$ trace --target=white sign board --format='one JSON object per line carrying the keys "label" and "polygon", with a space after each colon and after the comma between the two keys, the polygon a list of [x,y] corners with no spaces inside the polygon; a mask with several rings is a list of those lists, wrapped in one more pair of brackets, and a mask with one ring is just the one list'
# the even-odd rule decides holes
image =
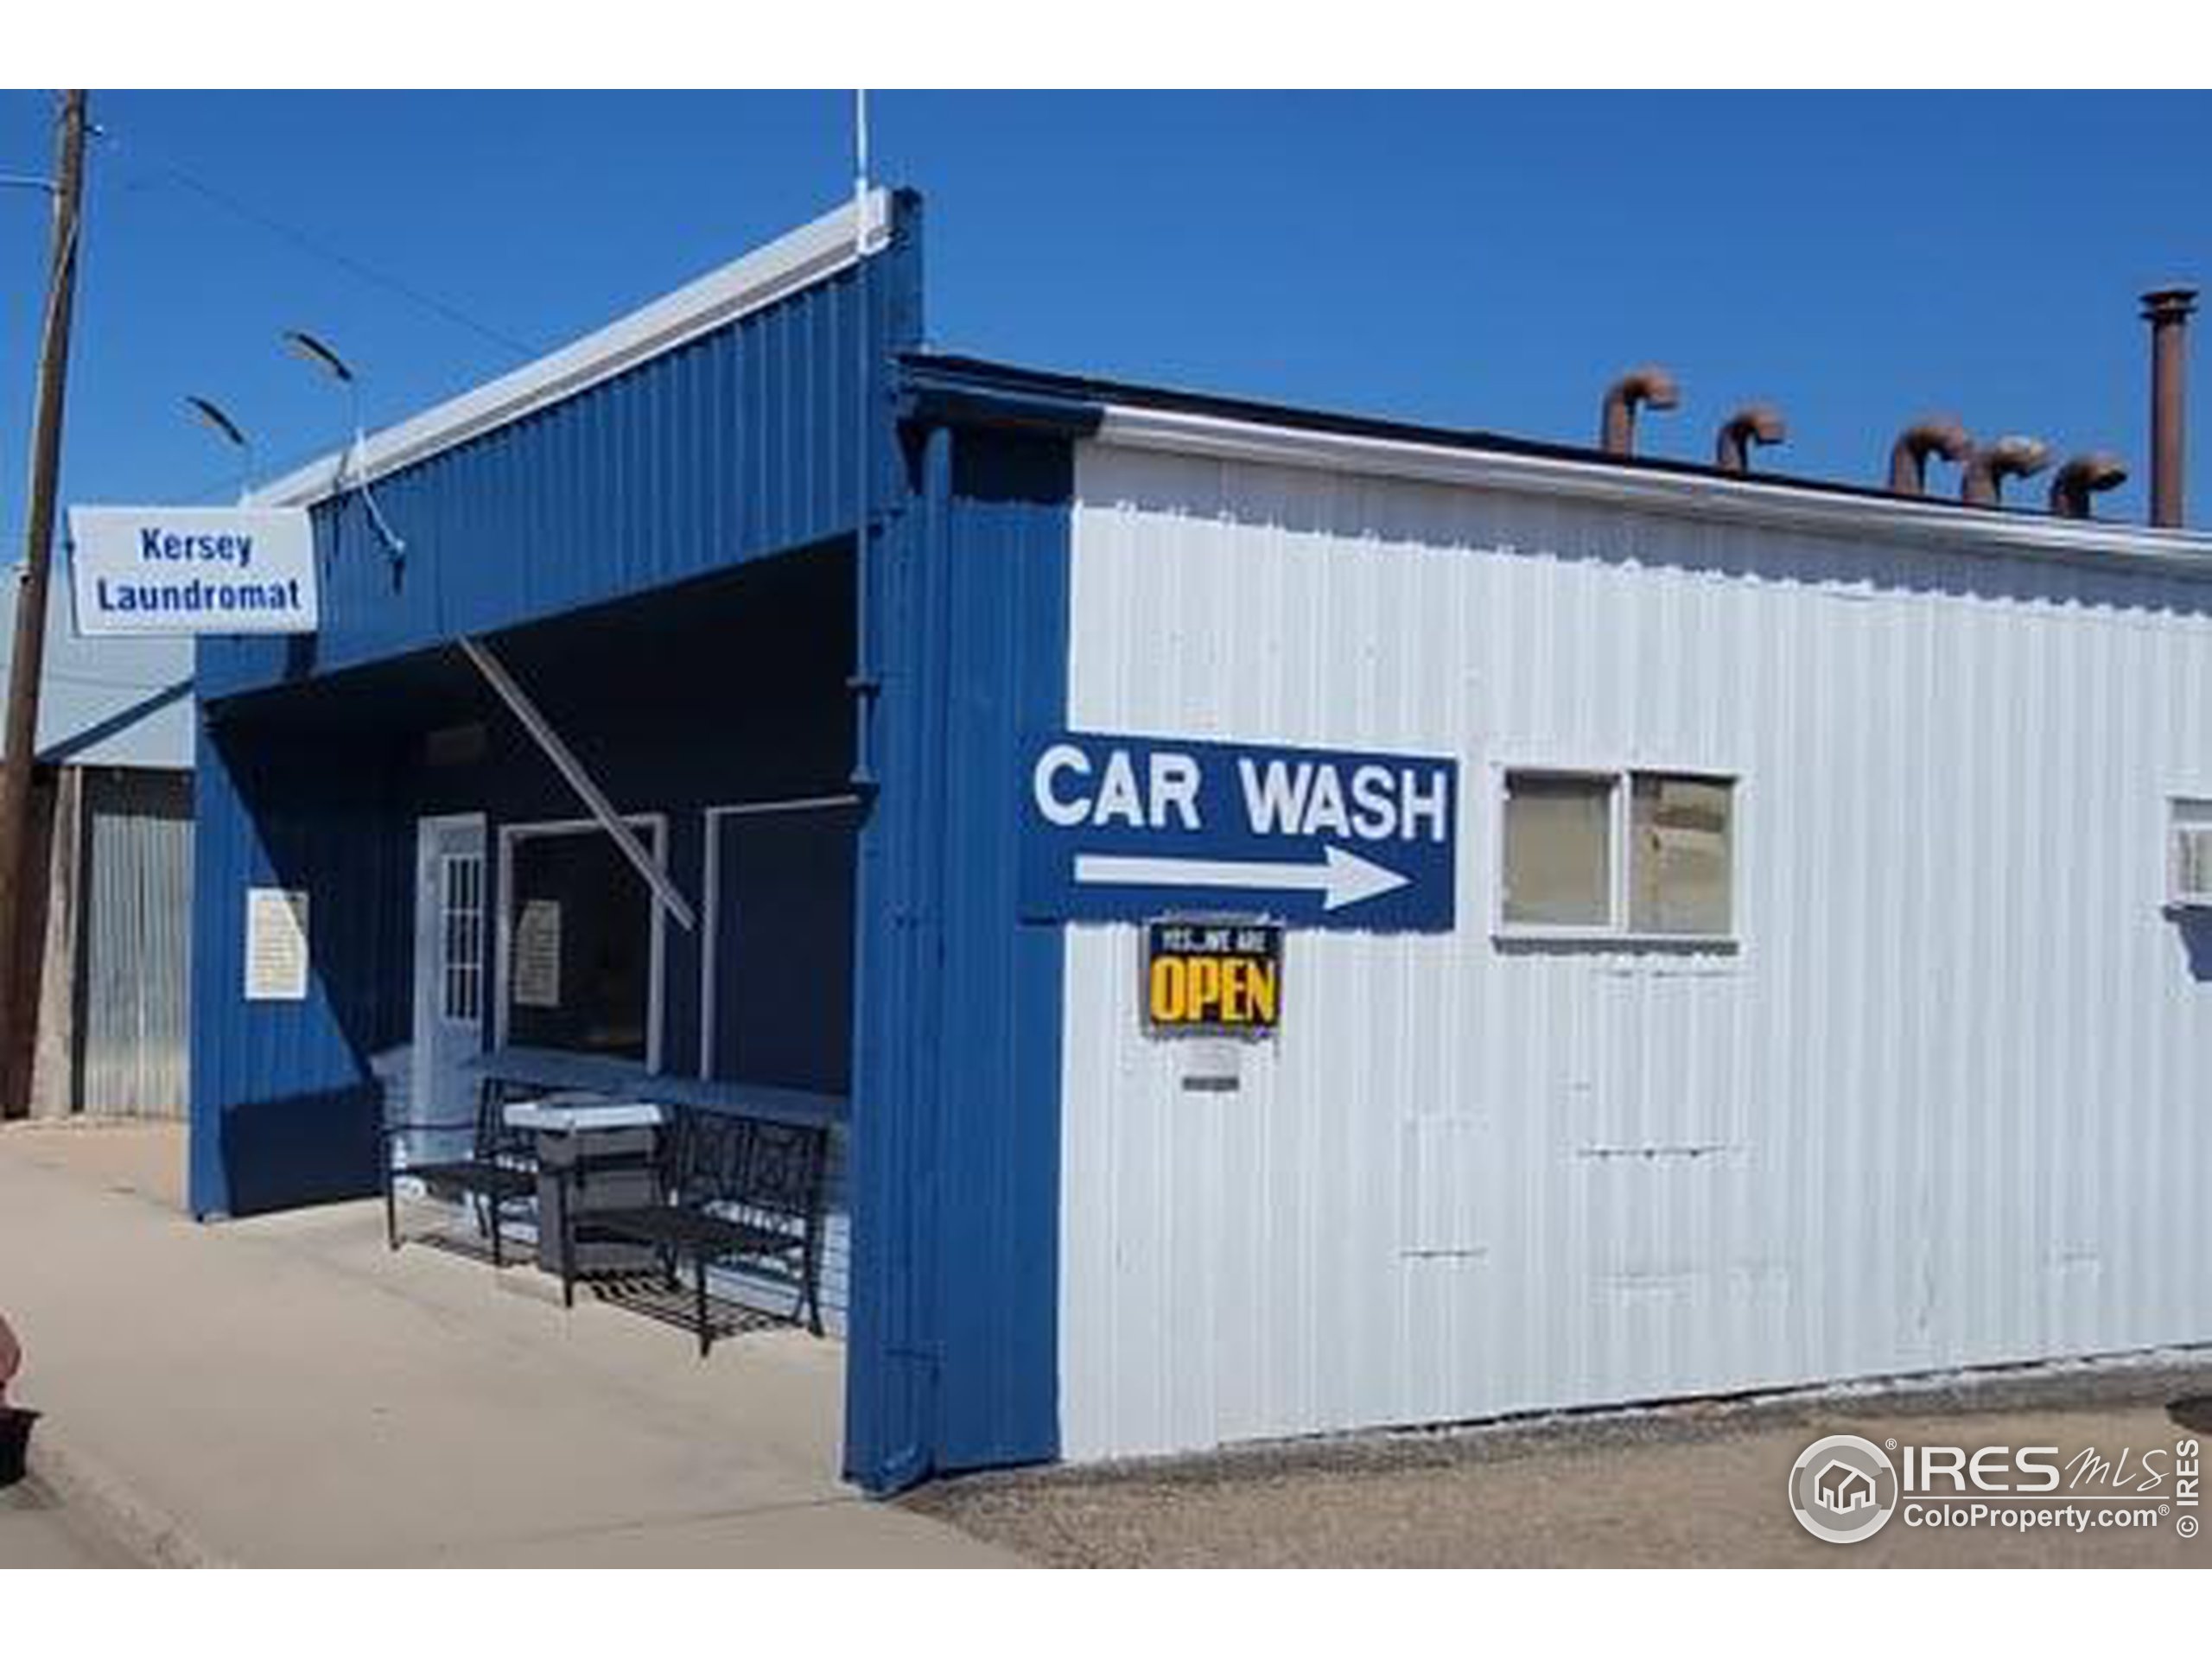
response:
{"label": "white sign board", "polygon": [[537,899],[525,901],[517,921],[514,943],[512,1001],[516,1007],[550,1009],[560,1007],[562,907],[556,901]]}
{"label": "white sign board", "polygon": [[303,891],[251,887],[246,893],[246,929],[245,962],[245,995],[246,1001],[302,1001],[306,997],[308,955],[308,895]]}
{"label": "white sign board", "polygon": [[315,554],[308,514],[305,508],[264,509],[73,507],[68,513],[76,632],[81,636],[281,633],[313,632],[319,622]]}

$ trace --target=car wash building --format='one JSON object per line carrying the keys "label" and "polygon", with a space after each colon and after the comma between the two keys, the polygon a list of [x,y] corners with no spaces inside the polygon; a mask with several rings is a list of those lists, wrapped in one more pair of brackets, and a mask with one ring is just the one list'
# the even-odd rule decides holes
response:
{"label": "car wash building", "polygon": [[2212,1340],[2212,543],[2155,530],[1118,385],[925,353],[919,203],[878,192],[565,349],[270,486],[262,501],[311,507],[321,606],[315,633],[200,643],[191,1193],[201,1216],[238,1215],[374,1192],[385,1122],[461,1096],[485,1052],[561,1053],[652,1098],[803,1097],[836,1127],[830,1301],[846,1349],[848,1472],[879,1491],[944,1471],[2135,1351]]}

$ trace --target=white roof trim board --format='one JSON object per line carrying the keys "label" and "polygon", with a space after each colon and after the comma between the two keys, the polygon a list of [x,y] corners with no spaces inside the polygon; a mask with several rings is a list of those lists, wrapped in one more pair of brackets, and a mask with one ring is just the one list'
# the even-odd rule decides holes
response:
{"label": "white roof trim board", "polygon": [[1206,414],[1113,404],[1108,407],[1094,441],[1122,447],[1600,502],[1625,509],[1760,524],[1812,533],[2044,558],[2124,560],[2177,575],[2212,581],[2212,537],[2202,533],[2041,515],[1967,510],[1941,501],[1831,493],[1779,481],[1668,473],[1596,461],[1496,452],[1348,433],[1295,429]]}
{"label": "white roof trim board", "polygon": [[543,358],[366,438],[357,457],[349,448],[324,456],[251,493],[251,505],[309,505],[335,494],[342,465],[347,488],[385,476],[526,416],[835,274],[880,247],[888,223],[887,191],[878,188]]}

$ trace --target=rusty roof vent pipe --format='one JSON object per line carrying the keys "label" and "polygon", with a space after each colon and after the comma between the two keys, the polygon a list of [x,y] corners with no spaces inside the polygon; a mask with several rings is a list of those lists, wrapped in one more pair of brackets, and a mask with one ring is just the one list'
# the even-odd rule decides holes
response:
{"label": "rusty roof vent pipe", "polygon": [[1929,416],[1916,422],[1897,436],[1891,454],[1889,489],[1895,493],[1916,497],[1926,494],[1926,466],[1931,454],[1955,465],[1965,461],[1973,451],[1973,440],[1961,423],[1949,416]]}
{"label": "rusty roof vent pipe", "polygon": [[2152,357],[2151,424],[2151,525],[2167,528],[2180,528],[2184,521],[2185,400],[2185,352],[2188,320],[2196,308],[2197,290],[2184,285],[2152,290],[2142,296],[2143,316],[2152,326]]}
{"label": "rusty roof vent pipe", "polygon": [[1994,506],[2001,505],[2002,485],[2006,478],[2032,476],[2049,465],[2049,446],[2038,438],[2014,435],[2001,437],[1987,446],[1975,446],[1961,473],[1961,500],[1971,505]]}
{"label": "rusty roof vent pipe", "polygon": [[1749,473],[1749,449],[1754,445],[1764,447],[1777,445],[1787,440],[1787,424],[1780,411],[1770,404],[1756,404],[1739,409],[1719,428],[1716,436],[1715,461],[1720,470],[1738,474]]}
{"label": "rusty roof vent pipe", "polygon": [[1640,405],[1663,411],[1675,409],[1679,404],[1679,385],[1670,372],[1656,365],[1644,365],[1621,377],[1608,389],[1604,401],[1601,426],[1601,448],[1607,455],[1627,456],[1634,454],[1636,415]]}
{"label": "rusty roof vent pipe", "polygon": [[2093,517],[2091,499],[2094,494],[2114,489],[2127,480],[2128,472],[2122,458],[2108,452],[2094,452],[2071,457],[2056,472],[2050,488],[2049,505],[2052,514],[2067,518],[2088,519]]}

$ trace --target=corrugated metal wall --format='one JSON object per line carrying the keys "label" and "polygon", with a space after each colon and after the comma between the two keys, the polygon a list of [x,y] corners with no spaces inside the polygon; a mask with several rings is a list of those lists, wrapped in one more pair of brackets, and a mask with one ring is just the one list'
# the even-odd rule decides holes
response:
{"label": "corrugated metal wall", "polygon": [[86,860],[79,957],[81,994],[77,1109],[97,1115],[182,1118],[188,1103],[192,846],[190,776],[97,773],[88,779],[85,794]]}
{"label": "corrugated metal wall", "polygon": [[[1067,929],[1060,1357],[1063,1450],[1072,1457],[2210,1339],[2212,944],[2163,912],[2166,797],[2212,791],[2212,586],[2133,571],[1841,542],[1439,486],[1083,446],[1073,537],[1071,726],[1460,756],[1459,927],[1450,936],[1298,934],[1287,941],[1283,1033],[1247,1055],[1241,1093],[1182,1093],[1173,1047],[1140,1036],[1132,928]],[[1497,885],[1497,766],[1506,761],[1709,769],[1738,773],[1736,950],[1504,947],[1491,937]]]}
{"label": "corrugated metal wall", "polygon": [[853,1132],[852,1357],[848,1368],[847,1474],[878,1491],[940,1472],[1047,1459],[1058,1452],[1056,1388],[1060,952],[1055,928],[1021,922],[1014,893],[1021,734],[1058,724],[1065,687],[1066,557],[1072,458],[1066,441],[938,429],[929,434],[916,500],[885,553],[885,685],[880,709],[881,793],[861,841],[859,1051]]}
{"label": "corrugated metal wall", "polygon": [[[194,1213],[241,1215],[372,1192],[379,1172],[385,1085],[374,1060],[409,1040],[415,823],[404,812],[385,746],[204,725],[197,750],[194,890],[191,1204]],[[246,893],[253,887],[304,890],[309,894],[308,995],[300,1001],[244,1001]]]}

